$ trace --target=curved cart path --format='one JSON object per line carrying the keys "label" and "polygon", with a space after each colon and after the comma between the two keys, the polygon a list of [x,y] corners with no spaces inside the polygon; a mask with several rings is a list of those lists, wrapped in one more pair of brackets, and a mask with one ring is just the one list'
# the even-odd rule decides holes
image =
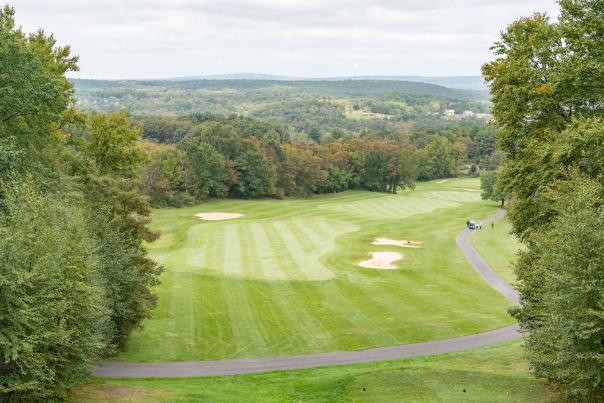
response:
{"label": "curved cart path", "polygon": [[[492,287],[512,302],[517,305],[519,304],[519,294],[512,286],[496,274],[482,258],[473,246],[469,243],[469,238],[473,231],[468,229],[466,229],[456,236],[456,242],[459,247],[474,270]],[[502,209],[499,209],[496,214],[487,219],[484,223],[489,223],[504,216],[506,210]]]}
{"label": "curved cart path", "polygon": [[[445,353],[484,346],[520,338],[516,324],[502,328],[477,334],[443,340],[354,351],[347,351],[276,357],[209,361],[165,362],[150,363],[102,362],[91,372],[94,376],[117,378],[163,378],[228,375],[308,368],[314,367],[393,360],[402,358]],[[518,304],[518,293],[491,269],[469,242],[472,231],[465,228],[455,239],[457,244],[474,270],[490,285],[513,303]],[[504,215],[502,208],[485,222],[496,220]]]}

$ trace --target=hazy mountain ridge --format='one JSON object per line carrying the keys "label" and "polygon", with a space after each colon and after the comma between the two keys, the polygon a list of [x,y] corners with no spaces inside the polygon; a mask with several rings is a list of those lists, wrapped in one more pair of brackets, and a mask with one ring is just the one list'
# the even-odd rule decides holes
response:
{"label": "hazy mountain ridge", "polygon": [[357,80],[392,81],[398,81],[419,82],[437,85],[455,89],[462,89],[482,91],[487,91],[488,87],[481,76],[425,76],[403,75],[398,76],[378,75],[343,76],[329,77],[303,77],[250,73],[236,73],[232,74],[208,75],[175,77],[166,79],[172,81],[211,80],[257,80],[280,81],[334,81]]}
{"label": "hazy mountain ridge", "polygon": [[70,79],[78,92],[85,90],[96,90],[118,88],[124,89],[129,88],[135,89],[160,87],[191,90],[196,89],[218,90],[231,88],[244,89],[267,89],[271,87],[283,89],[287,88],[294,91],[301,90],[315,95],[330,96],[344,95],[351,96],[364,96],[373,94],[398,93],[438,96],[456,99],[466,99],[489,100],[488,92],[484,90],[460,89],[432,83],[427,83],[420,81],[409,81],[381,78],[368,78],[300,79],[286,79],[286,77],[270,79],[263,75],[264,78],[249,78],[245,79],[233,77],[229,78],[218,78],[223,76],[192,77],[175,79],[139,80],[106,80]]}

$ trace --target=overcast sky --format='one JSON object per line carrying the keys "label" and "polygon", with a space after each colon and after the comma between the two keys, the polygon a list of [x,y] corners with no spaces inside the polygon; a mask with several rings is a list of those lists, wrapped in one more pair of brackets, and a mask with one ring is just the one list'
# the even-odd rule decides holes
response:
{"label": "overcast sky", "polygon": [[558,6],[553,0],[244,0],[8,0],[16,9],[17,24],[29,32],[41,27],[54,34],[60,44],[71,44],[74,53],[80,55],[80,72],[70,75],[85,78],[161,78],[181,76],[248,72],[300,76],[399,75],[479,75],[481,64],[491,58],[489,47],[506,25],[518,18],[539,11],[546,11],[555,18]]}

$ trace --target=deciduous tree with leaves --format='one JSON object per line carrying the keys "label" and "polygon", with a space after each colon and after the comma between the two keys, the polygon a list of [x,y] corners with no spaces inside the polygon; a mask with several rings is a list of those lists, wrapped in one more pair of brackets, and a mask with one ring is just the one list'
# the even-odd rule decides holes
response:
{"label": "deciduous tree with leaves", "polygon": [[514,22],[502,33],[501,40],[494,45],[495,59],[483,67],[483,73],[491,88],[499,143],[507,158],[501,169],[496,187],[513,196],[514,204],[509,214],[515,233],[525,242],[526,248],[515,267],[522,304],[512,310],[526,336],[528,358],[535,374],[556,384],[574,400],[599,401],[604,400],[604,271],[601,230],[604,199],[603,173],[604,157],[604,2],[597,0],[560,0],[561,12],[558,21],[552,23],[546,15],[538,14]]}
{"label": "deciduous tree with leaves", "polygon": [[123,346],[130,332],[141,324],[156,302],[151,289],[157,282],[161,268],[147,257],[142,242],[152,240],[157,236],[148,229],[150,207],[139,191],[138,174],[144,157],[140,145],[140,129],[132,125],[125,112],[88,116],[73,109],[73,90],[64,73],[78,69],[68,47],[58,47],[54,38],[40,31],[29,36],[14,26],[14,9],[5,7],[0,15],[0,400],[52,401],[64,398],[66,391],[84,377],[97,360]]}

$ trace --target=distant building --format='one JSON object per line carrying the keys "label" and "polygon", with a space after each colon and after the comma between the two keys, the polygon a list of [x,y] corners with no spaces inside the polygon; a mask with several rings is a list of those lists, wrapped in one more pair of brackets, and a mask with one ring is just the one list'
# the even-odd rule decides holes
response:
{"label": "distant building", "polygon": [[448,109],[444,111],[444,115],[447,116],[454,116],[455,114],[455,110],[452,109]]}
{"label": "distant building", "polygon": [[487,113],[477,113],[476,116],[477,118],[482,120],[486,122],[492,120],[492,115]]}
{"label": "distant building", "polygon": [[382,113],[368,112],[363,112],[362,115],[368,117],[384,119],[390,119],[391,115],[386,114]]}
{"label": "distant building", "polygon": [[463,111],[462,115],[465,117],[472,117],[476,114],[472,111],[470,110],[467,110]]}

